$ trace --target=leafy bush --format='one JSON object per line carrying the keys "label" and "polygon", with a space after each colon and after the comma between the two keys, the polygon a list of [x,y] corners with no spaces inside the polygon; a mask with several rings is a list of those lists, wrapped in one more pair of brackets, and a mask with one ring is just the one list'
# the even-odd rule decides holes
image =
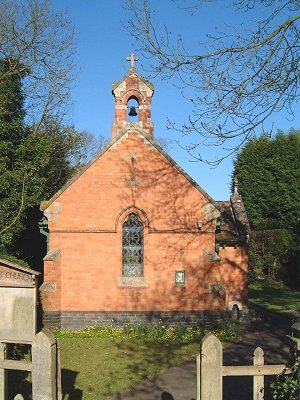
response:
{"label": "leafy bush", "polygon": [[296,360],[295,364],[291,367],[292,373],[291,375],[279,376],[276,381],[271,383],[270,386],[272,391],[273,399],[276,400],[299,400],[300,396],[300,356]]}
{"label": "leafy bush", "polygon": [[283,279],[285,282],[287,275],[287,268],[293,252],[294,246],[293,238],[290,231],[286,229],[272,229],[274,230],[257,231],[253,231],[251,235],[251,239],[249,247],[249,263],[250,267],[249,270],[251,278],[255,279],[260,278],[267,278],[273,280]]}

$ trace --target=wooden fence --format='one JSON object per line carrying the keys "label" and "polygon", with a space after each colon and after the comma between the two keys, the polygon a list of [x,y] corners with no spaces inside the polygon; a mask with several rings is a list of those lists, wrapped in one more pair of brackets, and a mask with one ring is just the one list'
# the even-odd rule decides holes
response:
{"label": "wooden fence", "polygon": [[[32,396],[34,400],[62,400],[61,387],[61,380],[59,356],[59,352],[56,339],[50,331],[45,330],[36,334],[33,339],[31,351],[32,353],[32,361],[22,361],[7,359],[6,354],[6,343],[0,343],[0,400],[7,400],[6,375],[6,370],[15,370],[32,372]],[[22,400],[23,396],[19,393],[14,400]]]}
{"label": "wooden fence", "polygon": [[223,352],[222,345],[218,338],[209,333],[202,339],[200,350],[200,355],[197,356],[197,400],[222,400],[222,378],[226,376],[253,376],[253,400],[264,400],[264,376],[271,375],[278,375],[282,373],[290,373],[284,364],[276,365],[264,365],[264,355],[263,350],[259,347],[255,349],[254,354],[253,365],[245,366],[223,366]]}

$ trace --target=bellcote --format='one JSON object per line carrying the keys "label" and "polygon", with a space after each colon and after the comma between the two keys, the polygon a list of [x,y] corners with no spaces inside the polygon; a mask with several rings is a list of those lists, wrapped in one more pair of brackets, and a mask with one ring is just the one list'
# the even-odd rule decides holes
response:
{"label": "bellcote", "polygon": [[[115,98],[115,114],[112,129],[112,137],[119,136],[127,124],[137,124],[137,126],[143,129],[149,136],[153,137],[153,133],[154,127],[151,118],[151,101],[154,90],[153,84],[144,79],[141,75],[139,75],[135,68],[134,63],[138,59],[132,54],[126,59],[131,62],[130,68],[125,76],[118,82],[113,83],[112,88],[112,93]],[[128,115],[130,111],[130,107],[134,107],[137,115],[133,116]]]}

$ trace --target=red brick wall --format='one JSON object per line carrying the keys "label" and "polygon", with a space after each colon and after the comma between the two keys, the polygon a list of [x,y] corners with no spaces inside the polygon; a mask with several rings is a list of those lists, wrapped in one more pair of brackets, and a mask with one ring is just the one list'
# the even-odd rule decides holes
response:
{"label": "red brick wall", "polygon": [[45,310],[61,310],[61,287],[62,283],[61,276],[61,260],[60,256],[57,260],[50,261],[50,260],[44,261],[44,283],[51,283],[50,287],[48,287],[46,291],[42,289],[41,294],[43,306],[45,307]]}
{"label": "red brick wall", "polygon": [[115,116],[112,131],[112,137],[118,136],[126,124],[127,114],[127,103],[132,97],[139,103],[138,114],[138,124],[149,136],[153,136],[153,125],[151,119],[151,101],[153,90],[148,87],[136,74],[129,74],[122,82],[118,88],[118,90],[113,91],[115,98]]}
{"label": "red brick wall", "polygon": [[[67,311],[143,311],[223,309],[228,299],[235,298],[245,301],[246,262],[241,250],[232,248],[220,252],[222,262],[212,262],[207,260],[205,250],[215,250],[215,221],[207,222],[202,207],[210,201],[201,193],[164,157],[139,134],[131,133],[125,135],[96,161],[72,184],[55,200],[61,207],[55,221],[49,222],[51,249],[60,249],[60,259],[56,261],[46,261],[45,266],[45,282],[56,282],[57,291],[43,295],[43,305],[45,311],[56,311],[60,309]],[[144,267],[145,287],[120,286],[118,280],[122,275],[122,224],[130,212],[136,212],[144,223]],[[220,299],[209,292],[208,284],[222,281],[227,291],[227,299]],[[183,268],[186,272],[186,287],[179,287],[174,285],[174,272]],[[131,157],[135,157],[135,177],[137,184],[131,184]],[[204,224],[200,232],[197,227],[197,222],[200,218]]]}
{"label": "red brick wall", "polygon": [[226,297],[227,305],[230,305],[231,303],[239,301],[243,306],[247,306],[248,292],[248,252],[247,245],[239,247],[225,247],[224,249],[220,248],[219,254],[221,259],[220,272],[220,276],[224,285],[226,288]]}

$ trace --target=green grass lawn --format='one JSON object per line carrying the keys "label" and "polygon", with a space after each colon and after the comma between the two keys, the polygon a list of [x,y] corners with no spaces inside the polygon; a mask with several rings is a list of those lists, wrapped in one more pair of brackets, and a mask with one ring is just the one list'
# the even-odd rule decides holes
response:
{"label": "green grass lawn", "polygon": [[300,291],[296,291],[289,288],[281,284],[277,283],[271,283],[263,281],[257,281],[249,285],[249,305],[259,309],[264,309],[275,312],[279,312],[296,311],[300,312]]}
{"label": "green grass lawn", "polygon": [[[58,338],[60,352],[63,400],[100,400],[105,399],[111,394],[125,390],[143,380],[156,374],[160,371],[196,354],[199,349],[199,341],[188,343],[182,340],[173,341],[130,338],[126,339],[77,337]],[[13,398],[17,393],[22,393],[25,399],[32,399],[31,374],[23,371],[10,371],[8,383],[9,391],[9,398]]]}
{"label": "green grass lawn", "polygon": [[74,400],[78,399],[87,400],[101,400],[112,394],[124,390],[146,378],[154,375],[163,369],[175,364],[182,360],[197,354],[199,350],[199,343],[171,342],[160,340],[155,341],[134,339],[88,338],[58,338],[61,354],[62,382],[64,400]]}
{"label": "green grass lawn", "polygon": [[[183,360],[195,356],[199,352],[201,339],[207,331],[203,328],[185,328],[181,326],[174,328],[168,327],[161,324],[137,325],[133,327],[116,328],[112,327],[87,327],[79,331],[63,330],[55,332],[59,345],[62,377],[63,400],[98,400],[105,399],[114,393],[123,391],[147,378],[151,378],[159,372]],[[27,373],[20,373],[17,380],[13,373],[9,378],[10,393],[8,398],[12,398],[19,392],[28,400],[32,399],[31,390],[31,375]],[[214,332],[223,343],[236,339],[234,324],[229,324]],[[18,345],[17,359],[24,359],[30,354]]]}

